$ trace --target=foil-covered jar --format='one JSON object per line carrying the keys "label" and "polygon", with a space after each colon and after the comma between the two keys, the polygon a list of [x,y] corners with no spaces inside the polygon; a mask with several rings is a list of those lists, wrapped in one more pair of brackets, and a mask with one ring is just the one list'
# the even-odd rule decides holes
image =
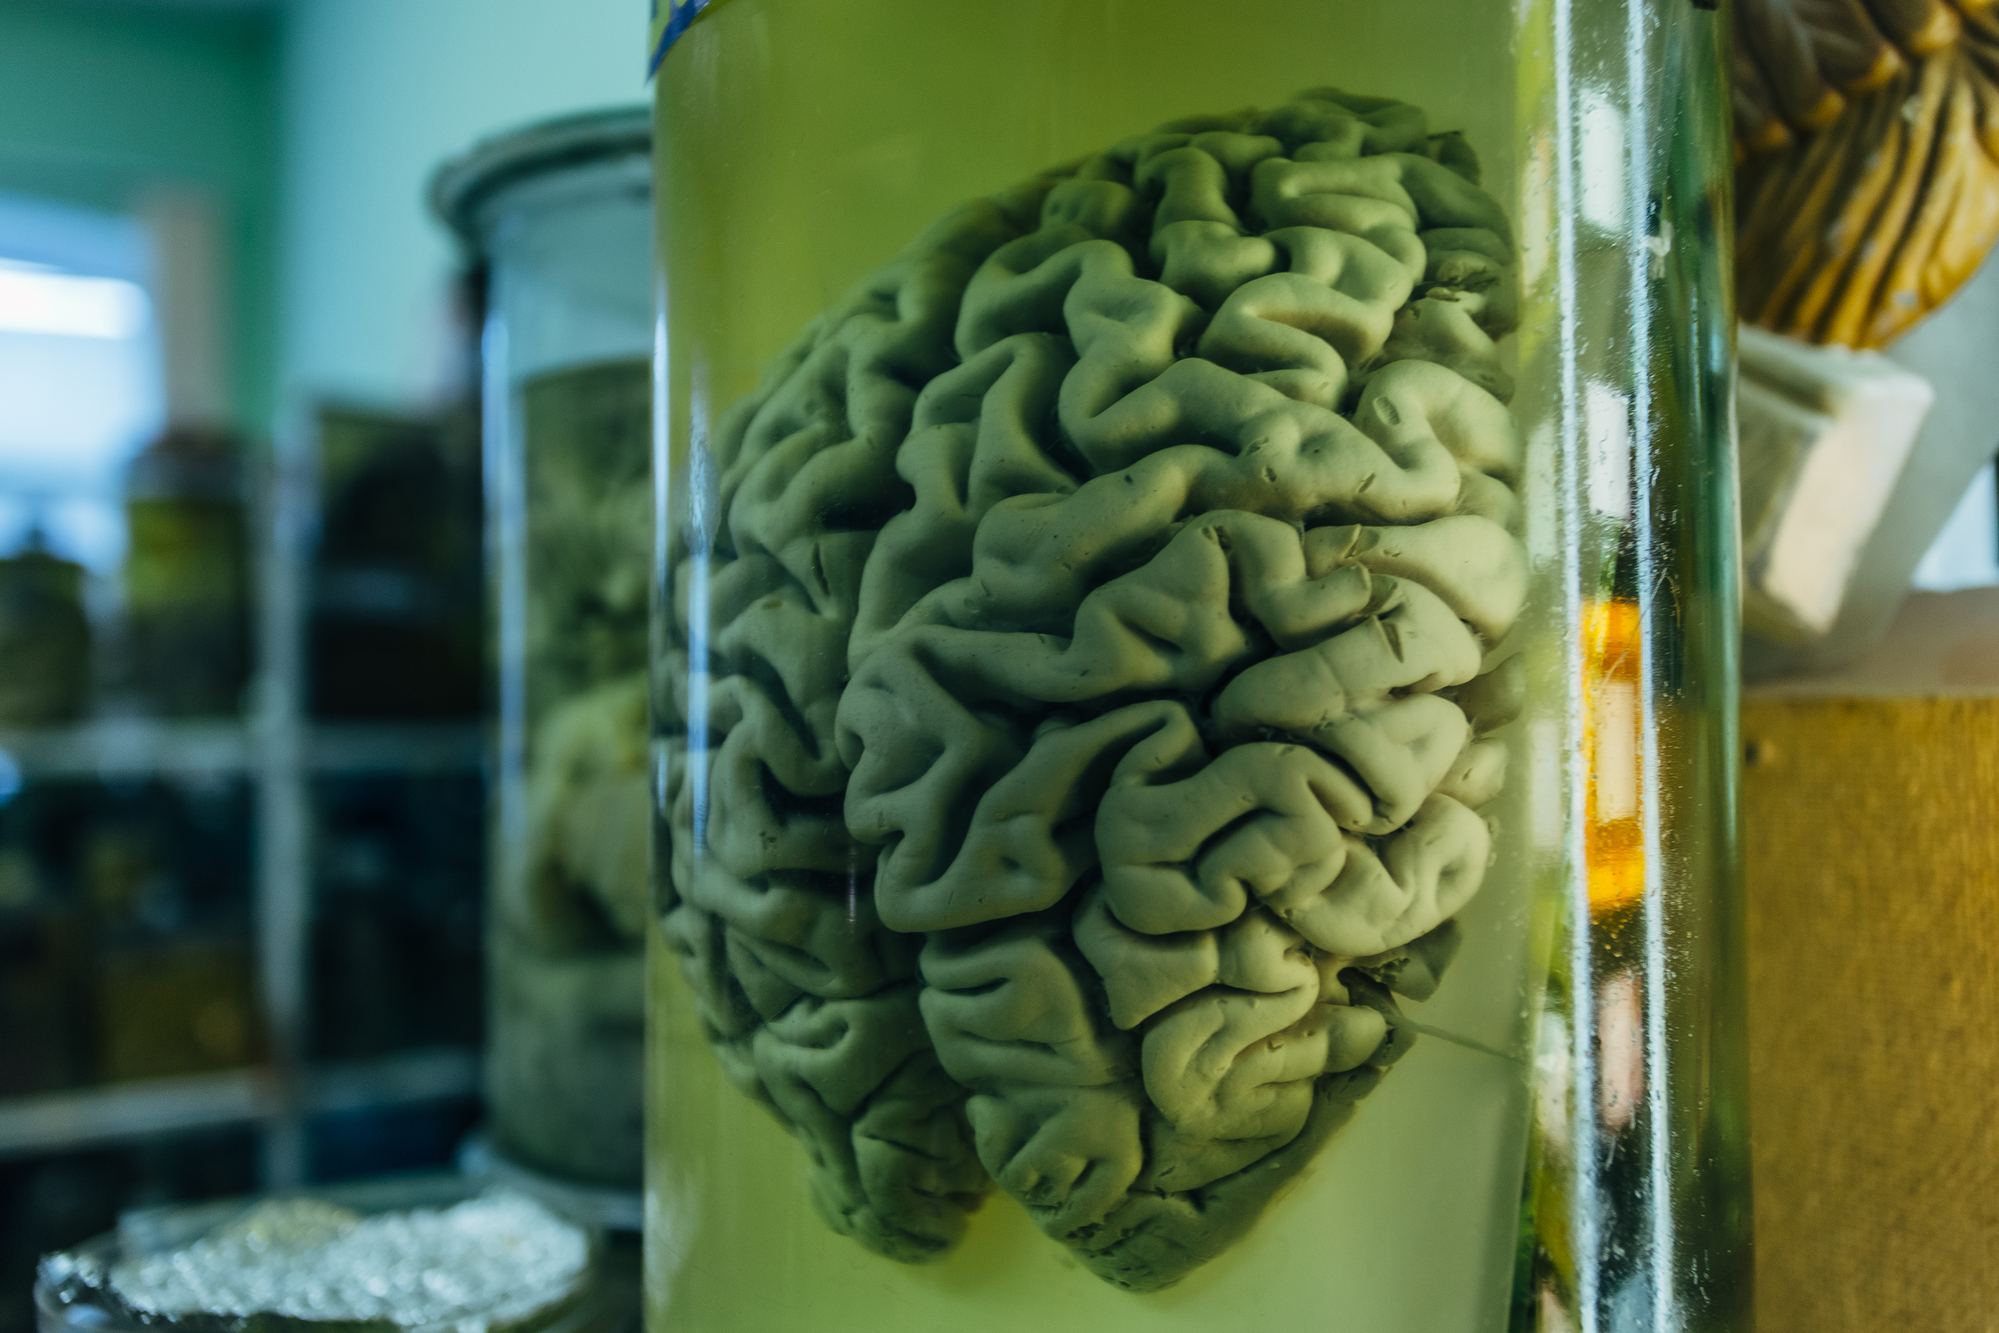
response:
{"label": "foil-covered jar", "polygon": [[658,860],[650,993],[648,1292],[653,1330],[1185,1330],[1302,1327],[1419,1333],[1747,1327],[1746,1179],[1734,829],[1735,586],[1725,17],[1685,0],[1260,0],[1221,8],[1188,0],[735,0],[663,7],[657,104],[663,356],[656,469],[665,481],[654,718],[667,853]]}
{"label": "foil-covered jar", "polygon": [[650,120],[640,108],[549,121],[484,143],[440,171],[431,188],[435,209],[469,241],[486,269],[482,397],[489,556],[498,675],[488,931],[489,1034],[486,1057],[491,1146],[501,1165],[604,1191],[635,1193],[641,1173],[642,961],[650,835],[646,769],[647,586],[653,537],[650,468],[651,359]]}

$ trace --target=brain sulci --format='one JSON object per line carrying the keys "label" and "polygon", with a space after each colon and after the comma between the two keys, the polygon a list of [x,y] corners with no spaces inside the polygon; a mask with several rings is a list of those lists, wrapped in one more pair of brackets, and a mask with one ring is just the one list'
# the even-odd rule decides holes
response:
{"label": "brain sulci", "polygon": [[1428,999],[1458,944],[1453,917],[1478,890],[1492,855],[1485,805],[1500,791],[1521,681],[1502,645],[1527,596],[1518,492],[1522,454],[1497,345],[1517,321],[1514,238],[1461,136],[1431,133],[1420,108],[1322,88],[1275,110],[1187,119],[949,214],[807,327],[697,450],[674,517],[664,713],[671,853],[659,904],[708,1037],[734,1084],[781,1118],[808,1152],[812,1198],[829,1224],[886,1256],[918,1262],[947,1252],[995,1184],[1104,1280],[1141,1291],[1167,1285],[1234,1244],[1409,1046],[1397,998]]}

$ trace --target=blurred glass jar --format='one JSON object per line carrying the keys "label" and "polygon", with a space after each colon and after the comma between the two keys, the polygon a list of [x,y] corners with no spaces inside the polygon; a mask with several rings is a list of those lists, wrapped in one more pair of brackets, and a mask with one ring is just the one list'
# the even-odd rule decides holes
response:
{"label": "blurred glass jar", "polygon": [[1263,0],[1222,10],[1194,0],[738,0],[667,7],[658,89],[665,519],[656,710],[665,825],[651,1009],[648,1301],[664,1329],[1220,1330],[1265,1324],[1401,1330],[1745,1329],[1748,1285],[1733,808],[1736,619],[1725,21],[1688,0]]}
{"label": "blurred glass jar", "polygon": [[8,664],[0,674],[0,727],[44,726],[77,720],[86,712],[90,701],[92,637],[82,597],[83,567],[52,555],[37,542],[17,554],[0,559],[0,660]]}
{"label": "blurred glass jar", "polygon": [[642,954],[650,829],[645,759],[648,572],[653,540],[649,454],[651,397],[650,126],[641,109],[564,118],[492,140],[442,169],[433,184],[433,203],[490,266],[483,350],[489,557],[497,626],[499,736],[491,865],[488,1086],[494,1147],[507,1159],[553,1177],[636,1190],[641,1172]]}
{"label": "blurred glass jar", "polygon": [[252,669],[250,567],[246,497],[248,489],[242,441],[221,427],[174,425],[133,458],[127,472],[125,505],[129,539],[123,574],[126,632],[123,669],[143,709],[164,717],[227,716],[240,712]]}

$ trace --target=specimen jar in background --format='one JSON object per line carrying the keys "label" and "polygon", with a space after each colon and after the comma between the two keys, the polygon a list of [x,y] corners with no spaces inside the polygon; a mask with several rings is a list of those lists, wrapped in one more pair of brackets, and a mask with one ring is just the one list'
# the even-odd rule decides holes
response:
{"label": "specimen jar in background", "polygon": [[653,668],[662,842],[649,982],[648,1295],[653,1330],[1200,1330],[1289,1325],[1402,1333],[1745,1328],[1747,1247],[1734,824],[1735,601],[1725,17],[1685,0],[1260,0],[1223,9],[1186,0],[728,0],[665,8],[657,94],[663,354],[658,409],[664,533]]}
{"label": "specimen jar in background", "polygon": [[645,769],[647,591],[652,535],[650,465],[651,344],[650,123],[641,108],[550,121],[484,144],[440,172],[432,187],[436,210],[470,240],[489,270],[483,343],[485,467],[498,682],[489,925],[489,1034],[486,1057],[492,1150],[502,1165],[604,1190],[636,1192],[641,1174],[642,964],[650,825]]}
{"label": "specimen jar in background", "polygon": [[404,1176],[325,1186],[301,1193],[127,1209],[113,1230],[41,1260],[35,1294],[39,1333],[120,1333],[225,1327],[368,1328],[388,1333],[613,1333],[622,1328],[598,1233],[515,1191],[484,1187],[460,1177]]}

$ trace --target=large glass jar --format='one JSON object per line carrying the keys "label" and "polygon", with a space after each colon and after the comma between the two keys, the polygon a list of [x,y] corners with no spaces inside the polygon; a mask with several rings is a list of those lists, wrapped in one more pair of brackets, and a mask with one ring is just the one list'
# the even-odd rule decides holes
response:
{"label": "large glass jar", "polygon": [[1185,0],[730,0],[670,9],[657,89],[663,352],[657,468],[665,483],[654,711],[663,826],[650,983],[648,1298],[654,1332],[1327,1328],[1405,1333],[1746,1328],[1747,1249],[1734,827],[1735,590],[1724,18],[1684,0],[1257,0],[1224,8]]}
{"label": "large glass jar", "polygon": [[[488,270],[488,313],[483,336],[485,465],[498,672],[489,927],[489,1029],[487,1071],[492,1149],[506,1179],[529,1173],[630,1195],[642,1172],[642,976],[650,832],[646,755],[647,592],[652,545],[650,123],[642,108],[551,121],[486,143],[440,172],[432,191],[438,210],[472,240]],[[607,1225],[637,1217],[614,1198],[591,1210]],[[593,1196],[562,1189],[564,1201]]]}

